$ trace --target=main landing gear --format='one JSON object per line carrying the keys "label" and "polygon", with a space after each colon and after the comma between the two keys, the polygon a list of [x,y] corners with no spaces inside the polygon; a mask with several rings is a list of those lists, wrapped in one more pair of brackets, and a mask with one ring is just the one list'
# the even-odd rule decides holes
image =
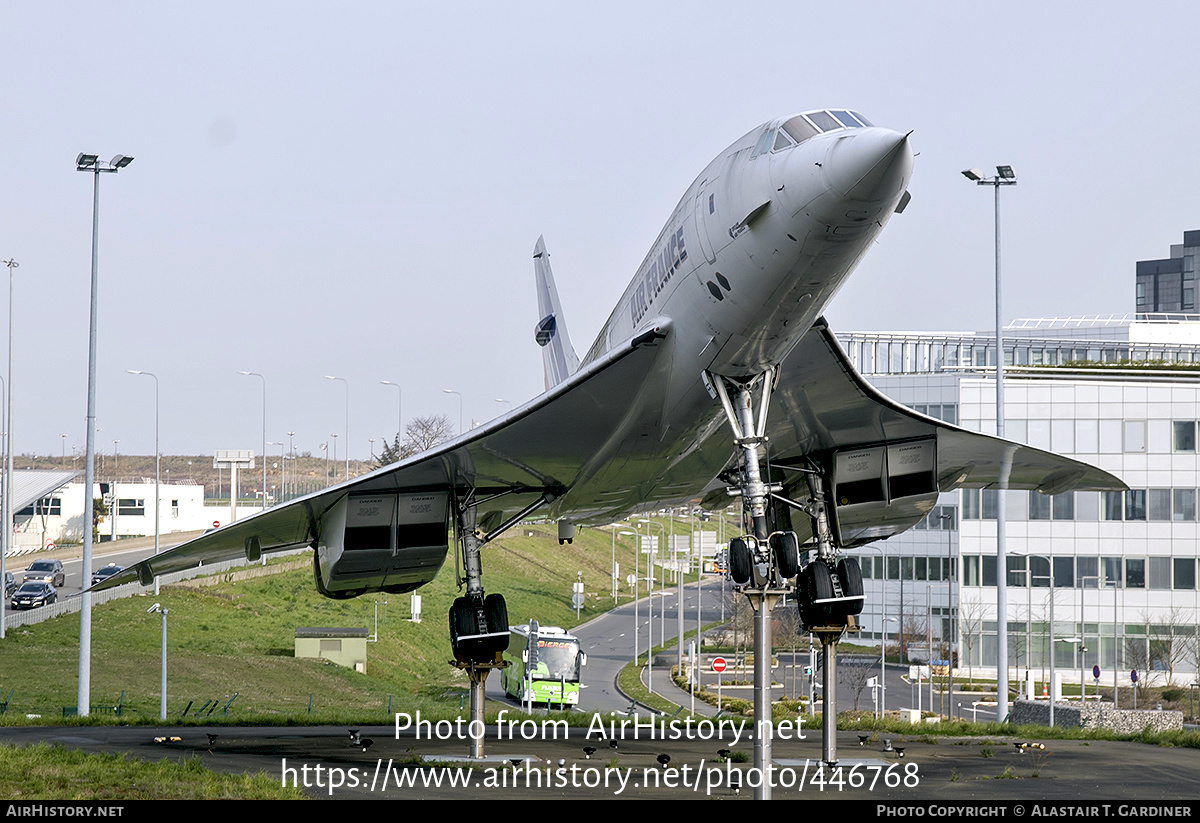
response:
{"label": "main landing gear", "polygon": [[[771,736],[761,732],[771,721],[770,680],[771,638],[770,614],[778,598],[792,591],[796,593],[802,621],[821,640],[825,653],[824,759],[831,764],[837,762],[835,689],[836,644],[848,627],[856,629],[854,617],[863,607],[862,573],[855,558],[838,558],[826,510],[823,475],[817,470],[805,470],[808,487],[808,502],[800,503],[784,497],[782,485],[764,482],[759,451],[766,443],[767,414],[777,374],[773,368],[759,375],[739,380],[705,372],[704,379],[714,397],[719,398],[735,439],[737,469],[728,476],[730,494],[741,498],[748,533],[729,541],[729,576],[749,600],[755,613],[755,656],[754,697],[756,728],[754,764],[764,775],[771,762]],[[805,512],[811,517],[816,546],[802,553],[795,531],[771,530],[768,503],[783,504]],[[756,799],[771,799],[771,786],[765,779],[756,790]],[[755,387],[759,392],[757,415],[753,407]]]}
{"label": "main landing gear", "polygon": [[[461,499],[453,499],[453,512],[457,552],[456,559],[461,560],[462,570],[458,583],[466,588],[465,594],[455,599],[449,611],[449,626],[454,665],[467,673],[470,683],[470,730],[484,729],[485,682],[491,671],[508,665],[501,657],[508,647],[510,638],[506,602],[501,594],[485,595],[482,585],[480,548],[495,538],[536,509],[552,501],[556,496],[554,492],[544,490],[539,498],[503,523],[485,534],[481,534],[476,522],[478,505],[505,494],[531,491],[527,489],[511,489],[502,491],[480,500],[473,489]],[[484,754],[483,735],[472,733],[470,737],[470,757],[481,758]]]}

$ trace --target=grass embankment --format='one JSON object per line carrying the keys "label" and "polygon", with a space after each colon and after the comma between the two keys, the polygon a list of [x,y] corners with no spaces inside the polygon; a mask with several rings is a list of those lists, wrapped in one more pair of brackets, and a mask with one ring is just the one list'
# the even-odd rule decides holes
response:
{"label": "grass embankment", "polygon": [[264,774],[235,775],[213,772],[194,759],[179,763],[168,760],[149,762],[128,756],[111,754],[88,754],[58,746],[39,744],[25,747],[0,746],[0,793],[9,802],[84,800],[121,801],[156,799],[303,799],[305,795],[297,789],[282,787],[279,781]]}
{"label": "grass embankment", "polygon": [[[409,623],[410,595],[371,595],[337,602],[316,594],[310,570],[286,572],[261,579],[208,586],[177,585],[163,588],[160,597],[132,597],[93,608],[91,683],[92,718],[72,722],[113,722],[111,711],[124,693],[122,722],[158,722],[161,616],[145,612],[155,600],[168,609],[168,717],[176,723],[190,700],[193,712],[210,699],[223,704],[237,693],[226,718],[218,708],[209,721],[244,723],[366,723],[390,721],[389,711],[421,711],[423,717],[456,717],[467,679],[451,665],[446,615],[456,591],[452,555],[433,583],[421,588],[423,622]],[[512,624],[534,618],[545,624],[569,626],[577,623],[569,600],[577,572],[582,572],[586,598],[582,622],[611,608],[609,568],[612,546],[611,532],[598,529],[580,530],[572,545],[558,546],[554,523],[519,527],[485,548],[484,588],[505,594]],[[37,714],[42,722],[61,722],[63,708],[76,705],[79,617],[69,616],[11,630],[0,648],[0,699],[13,696],[1,723],[26,724]],[[365,675],[323,661],[294,659],[293,644],[296,627],[373,627],[378,603],[379,641],[369,644]],[[626,536],[617,540],[617,558],[623,569],[633,569],[632,541]]]}

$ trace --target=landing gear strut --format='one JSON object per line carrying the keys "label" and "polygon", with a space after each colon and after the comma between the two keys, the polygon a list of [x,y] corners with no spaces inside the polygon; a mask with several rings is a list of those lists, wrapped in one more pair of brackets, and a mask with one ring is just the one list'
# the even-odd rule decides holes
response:
{"label": "landing gear strut", "polygon": [[[449,611],[449,626],[454,665],[467,673],[470,683],[470,721],[468,729],[484,730],[485,683],[490,671],[508,666],[502,657],[510,638],[506,602],[501,594],[485,595],[482,585],[480,548],[536,509],[554,499],[554,493],[545,492],[535,501],[486,535],[480,535],[476,522],[477,507],[481,503],[472,489],[463,499],[454,501],[454,523],[458,557],[462,564],[462,574],[459,581],[466,589],[465,594],[455,599]],[[470,735],[470,758],[481,758],[484,754],[483,735]],[[501,492],[494,497],[525,489],[515,489]]]}
{"label": "landing gear strut", "polygon": [[[738,460],[736,479],[728,492],[740,497],[750,533],[733,539],[729,546],[729,567],[732,580],[748,598],[755,613],[754,650],[755,766],[763,777],[756,789],[756,799],[770,799],[771,738],[773,731],[770,694],[771,629],[770,614],[779,597],[796,588],[804,624],[820,638],[825,654],[823,732],[825,762],[836,763],[836,707],[835,703],[836,643],[862,609],[863,597],[861,574],[856,559],[838,559],[828,520],[821,472],[808,472],[809,502],[801,505],[782,496],[782,486],[764,483],[758,448],[766,443],[767,413],[776,376],[774,368],[757,376],[740,380],[704,373],[704,381],[721,403],[734,436]],[[816,541],[815,558],[802,567],[798,537],[793,531],[770,531],[767,515],[768,500],[774,500],[802,510],[811,517]],[[757,384],[760,388],[759,407],[755,416],[753,390]]]}

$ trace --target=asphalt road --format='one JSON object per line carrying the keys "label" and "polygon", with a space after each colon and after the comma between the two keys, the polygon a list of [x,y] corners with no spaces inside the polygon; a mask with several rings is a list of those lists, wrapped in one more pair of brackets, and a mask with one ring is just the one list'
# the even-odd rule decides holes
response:
{"label": "asphalt road", "polygon": [[[391,727],[363,728],[360,735],[373,743],[367,751],[353,745],[345,728],[0,727],[0,742],[24,744],[36,742],[57,743],[90,752],[126,752],[147,759],[196,757],[208,768],[233,773],[262,772],[300,786],[314,799],[702,799],[749,800],[757,776],[748,763],[725,764],[716,752],[725,747],[748,755],[752,747],[745,730],[692,727],[671,739],[672,729],[616,729],[616,746],[583,728],[571,729],[569,736],[538,728],[535,739],[524,739],[520,726],[508,728],[500,740],[494,723],[484,744],[490,757],[465,770],[467,742],[447,727],[448,739],[421,739]],[[1057,816],[1067,816],[1062,807],[1093,808],[1105,803],[1117,804],[1168,804],[1186,806],[1194,818],[1200,791],[1200,751],[1109,741],[1044,741],[1045,749],[1018,750],[1011,741],[976,738],[919,738],[885,735],[868,739],[862,747],[853,729],[838,734],[839,770],[821,766],[821,733],[806,729],[804,739],[774,739],[773,799],[850,800],[893,803],[1022,804],[1031,815],[1036,804],[1054,804]],[[738,794],[730,787],[732,771],[744,789]],[[437,738],[439,730],[431,727],[423,738]],[[590,745],[599,749],[589,758],[583,748]],[[670,756],[667,766],[660,765],[660,755]],[[598,716],[608,732],[608,716]],[[179,741],[154,742],[175,735]],[[206,733],[218,736],[210,745]]]}

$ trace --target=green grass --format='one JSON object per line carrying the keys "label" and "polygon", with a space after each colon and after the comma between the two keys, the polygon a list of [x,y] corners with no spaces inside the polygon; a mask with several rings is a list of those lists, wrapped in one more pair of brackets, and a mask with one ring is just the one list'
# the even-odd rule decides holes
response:
{"label": "green grass", "polygon": [[[210,698],[223,702],[237,693],[227,718],[216,712],[208,720],[239,723],[297,723],[388,722],[389,697],[392,712],[421,710],[424,717],[455,717],[468,686],[466,678],[451,665],[446,613],[456,595],[452,555],[435,581],[419,590],[423,600],[421,624],[408,622],[410,595],[388,595],[386,617],[381,594],[340,601],[323,598],[314,591],[311,570],[292,571],[254,580],[201,587],[184,585],[164,587],[159,597],[133,597],[93,608],[91,704],[99,709],[90,718],[73,722],[114,722],[100,707],[115,705],[124,691],[124,722],[158,722],[161,618],[145,611],[155,600],[168,609],[168,717],[175,722],[189,701],[195,701],[193,711]],[[569,604],[572,584],[581,570],[587,601],[579,620],[585,621],[612,608],[608,570],[612,543],[608,530],[580,530],[573,544],[559,547],[554,523],[520,527],[484,548],[484,588],[505,594],[512,624],[534,618],[545,624],[571,626],[577,622]],[[71,615],[12,630],[0,647],[0,698],[14,692],[3,724],[27,724],[29,715],[41,715],[41,722],[61,722],[63,708],[76,705],[79,617]],[[325,662],[293,658],[294,629],[301,626],[373,628],[375,601],[380,603],[379,642],[369,644],[365,675]],[[616,546],[621,569],[632,569],[632,547],[627,536]]]}
{"label": "green grass", "polygon": [[87,754],[60,746],[39,744],[25,747],[0,746],[0,791],[8,801],[80,800],[119,801],[151,799],[303,799],[304,795],[297,789],[281,787],[279,781],[265,774],[231,775],[211,771],[194,758],[179,763],[168,760],[149,762],[123,755]]}

